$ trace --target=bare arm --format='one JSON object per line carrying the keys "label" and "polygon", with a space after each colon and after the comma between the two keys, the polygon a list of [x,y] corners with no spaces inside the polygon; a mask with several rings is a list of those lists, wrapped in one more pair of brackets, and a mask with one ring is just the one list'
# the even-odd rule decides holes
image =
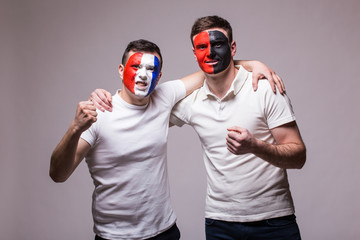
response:
{"label": "bare arm", "polygon": [[[241,65],[248,71],[253,72],[253,88],[256,92],[258,85],[258,81],[261,79],[266,78],[269,82],[275,94],[276,90],[275,83],[281,93],[285,93],[285,89],[282,80],[275,72],[262,62],[254,60],[234,60],[235,65]],[[103,89],[95,89],[91,94],[89,100],[93,102],[97,109],[101,111],[112,111],[112,98],[111,94],[107,91]],[[182,80],[185,86],[186,90],[186,95],[188,95],[194,91],[202,86],[205,78],[205,76],[202,71],[199,71],[184,77],[180,79]]]}
{"label": "bare arm", "polygon": [[254,137],[252,135],[248,130],[238,127],[233,127],[228,129],[229,131],[227,141],[228,150],[234,154],[239,155],[239,154],[252,153],[273,165],[277,167],[286,169],[295,168],[302,168],[306,160],[306,148],[301,137],[299,130],[295,121],[270,130],[276,141],[276,144],[270,144]]}
{"label": "bare arm", "polygon": [[244,67],[247,71],[253,72],[252,79],[253,77],[252,82],[254,91],[256,91],[258,87],[258,81],[261,79],[267,79],[269,82],[274,93],[276,93],[276,89],[275,84],[279,90],[279,91],[282,95],[285,91],[285,88],[282,79],[275,72],[262,62],[254,60],[236,60],[234,61],[235,65],[240,65]]}
{"label": "bare arm", "polygon": [[[112,98],[111,94],[107,91],[103,89],[95,89],[91,94],[89,100],[93,102],[96,108],[100,110],[100,111],[104,111],[106,110],[111,112],[112,110]],[[201,87],[204,81],[205,77],[202,71],[199,71],[179,79],[184,83],[186,91],[186,95],[188,95],[191,93],[195,90]]]}
{"label": "bare arm", "polygon": [[85,102],[80,102],[77,108],[76,115],[71,125],[66,133],[62,139],[53,152],[51,157],[49,174],[53,181],[58,182],[63,182],[67,180],[85,156],[90,149],[90,145],[84,140],[80,139],[81,133],[91,126],[92,123],[96,121],[96,109],[91,101]]}
{"label": "bare arm", "polygon": [[181,80],[184,84],[186,89],[186,95],[188,95],[192,93],[195,90],[199,88],[203,85],[205,78],[205,76],[202,71],[198,71],[198,72],[191,74],[185,77],[181,78]]}

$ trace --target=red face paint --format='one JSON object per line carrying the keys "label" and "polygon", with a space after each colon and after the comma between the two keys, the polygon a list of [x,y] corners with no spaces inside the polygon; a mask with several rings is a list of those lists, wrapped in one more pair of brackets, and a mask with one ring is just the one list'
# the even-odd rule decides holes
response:
{"label": "red face paint", "polygon": [[216,31],[204,31],[198,34],[194,39],[194,44],[195,54],[199,65],[201,69],[205,72],[209,74],[215,74],[224,71],[228,67],[230,63],[232,58],[230,45],[228,39],[224,33],[220,31],[214,30]]}
{"label": "red face paint", "polygon": [[208,32],[205,31],[200,33],[195,37],[193,42],[194,42],[195,53],[198,63],[200,67],[204,72],[212,74],[214,71],[212,66],[207,64],[206,65],[207,58],[210,54],[210,41]]}
{"label": "red face paint", "polygon": [[139,66],[141,63],[141,61],[143,53],[136,53],[131,56],[130,57],[126,64],[124,71],[124,75],[123,78],[125,86],[133,93],[135,94],[135,88],[134,90],[135,84],[135,79],[136,73],[138,69],[136,66]]}
{"label": "red face paint", "polygon": [[128,60],[124,69],[124,76],[123,74],[124,85],[134,94],[139,97],[145,97],[149,95],[155,88],[159,79],[160,73],[160,61],[155,55],[146,53],[135,53],[130,56]]}

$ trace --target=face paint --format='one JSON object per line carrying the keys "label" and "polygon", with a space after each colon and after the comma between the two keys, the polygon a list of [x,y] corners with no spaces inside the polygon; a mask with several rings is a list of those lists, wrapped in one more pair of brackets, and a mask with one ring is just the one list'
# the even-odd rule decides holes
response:
{"label": "face paint", "polygon": [[145,97],[149,95],[155,88],[157,84],[159,78],[160,70],[160,64],[159,60],[155,55],[144,53],[135,53],[131,55],[126,64],[124,70],[123,81],[124,79],[124,85],[133,93],[137,96],[141,97]]}
{"label": "face paint", "polygon": [[197,35],[194,39],[194,44],[195,54],[199,65],[202,70],[207,73],[211,74],[215,74],[224,71],[229,65],[231,61],[231,52],[230,45],[227,38],[225,34],[220,31],[203,31]]}

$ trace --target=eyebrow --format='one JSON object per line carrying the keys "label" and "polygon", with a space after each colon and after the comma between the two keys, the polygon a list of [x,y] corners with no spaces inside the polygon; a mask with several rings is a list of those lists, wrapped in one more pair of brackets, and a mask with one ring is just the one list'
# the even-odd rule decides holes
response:
{"label": "eyebrow", "polygon": [[210,31],[209,34],[209,38],[211,38],[211,37],[215,40],[220,39],[224,39],[222,40],[226,39],[228,42],[228,37],[223,33],[220,31]]}
{"label": "eyebrow", "polygon": [[228,37],[227,39],[226,36],[220,36],[212,35],[212,41],[228,41]]}
{"label": "eyebrow", "polygon": [[218,43],[227,42],[227,40],[223,38],[215,38],[210,42],[214,43]]}
{"label": "eyebrow", "polygon": [[138,63],[140,64],[132,64],[134,65],[138,65],[142,67],[145,66],[146,67],[151,66],[155,66],[155,64],[151,63],[144,63],[146,64],[142,63]]}
{"label": "eyebrow", "polygon": [[208,42],[200,42],[194,45],[197,47],[200,46],[205,46],[209,44]]}

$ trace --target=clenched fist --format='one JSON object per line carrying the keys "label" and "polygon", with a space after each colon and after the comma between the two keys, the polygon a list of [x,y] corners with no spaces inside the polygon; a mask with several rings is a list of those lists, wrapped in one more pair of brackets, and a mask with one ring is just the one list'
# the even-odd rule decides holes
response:
{"label": "clenched fist", "polygon": [[76,110],[76,114],[74,119],[73,121],[73,125],[76,131],[82,132],[86,130],[97,120],[97,116],[96,107],[95,107],[93,102],[89,101],[81,101],[83,102],[79,102]]}
{"label": "clenched fist", "polygon": [[229,131],[226,139],[227,143],[227,149],[232,153],[238,155],[242,154],[251,153],[253,150],[256,140],[253,136],[247,129],[238,127],[235,127],[237,126],[226,129]]}

